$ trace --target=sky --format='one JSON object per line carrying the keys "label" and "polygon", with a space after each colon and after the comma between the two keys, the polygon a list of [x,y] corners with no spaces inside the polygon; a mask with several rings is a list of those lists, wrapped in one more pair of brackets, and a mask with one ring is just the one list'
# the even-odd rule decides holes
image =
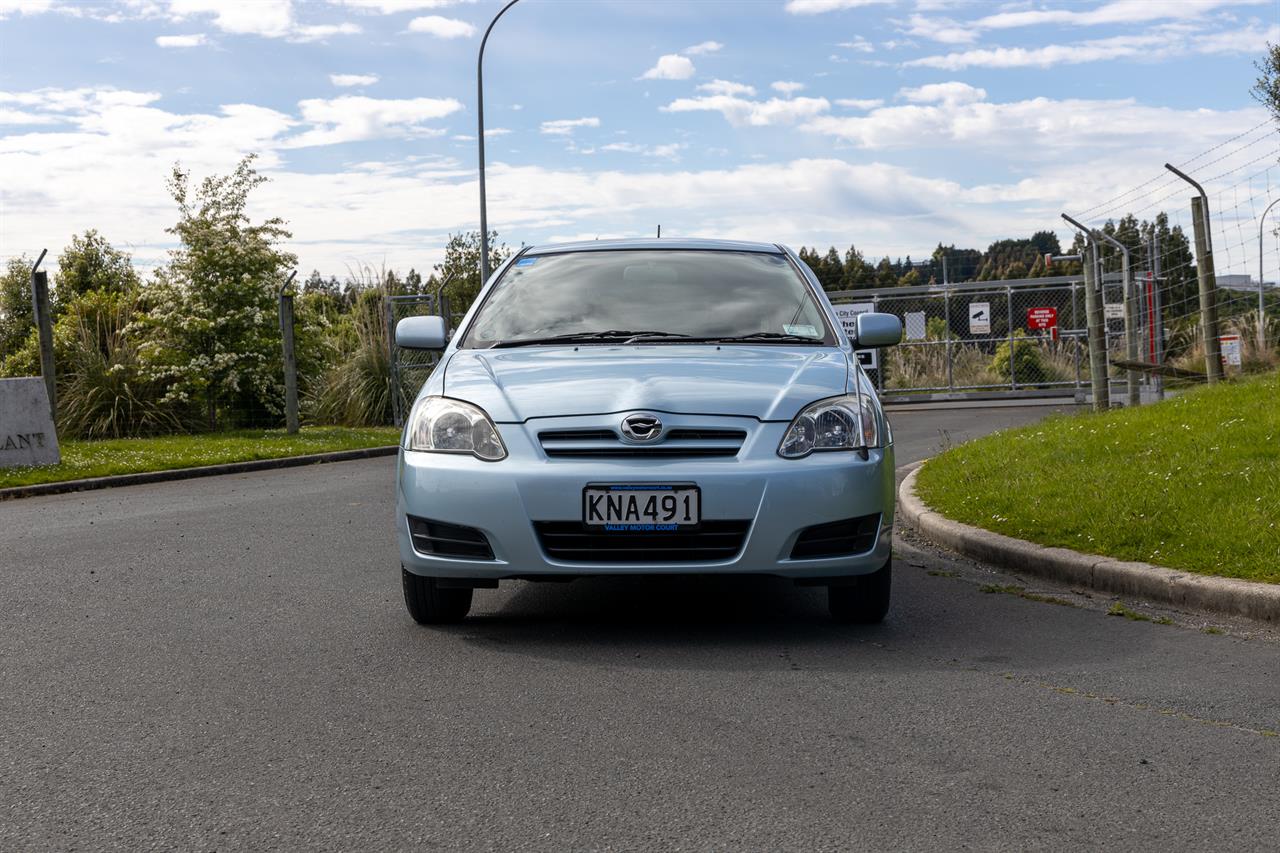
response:
{"label": "sky", "polygon": [[[1280,0],[1052,0],[1006,3],[958,0],[520,0],[495,27],[485,54],[485,108],[489,223],[510,246],[622,236],[706,236],[858,249],[871,257],[927,256],[938,243],[974,247],[1048,228],[1069,241],[1063,210],[1095,224],[1109,215],[1187,204],[1161,166],[1186,163],[1227,206],[1245,178],[1250,206],[1272,189],[1276,129],[1249,92],[1268,42],[1280,42]],[[0,257],[59,252],[71,235],[93,227],[147,268],[164,262],[177,212],[164,181],[176,162],[196,178],[228,172],[249,153],[270,181],[253,196],[253,215],[286,218],[301,271],[343,276],[362,267],[424,270],[440,260],[448,234],[478,228],[475,64],[480,37],[501,4],[487,0],[0,0]]]}

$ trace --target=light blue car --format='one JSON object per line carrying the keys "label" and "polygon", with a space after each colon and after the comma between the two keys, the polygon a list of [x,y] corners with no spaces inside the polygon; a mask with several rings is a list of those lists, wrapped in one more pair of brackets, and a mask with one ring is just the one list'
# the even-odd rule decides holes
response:
{"label": "light blue car", "polygon": [[450,342],[441,317],[408,317],[395,328],[399,347],[444,351],[406,421],[398,460],[397,515],[405,603],[418,623],[447,623],[466,617],[475,588],[496,587],[501,579],[562,580],[588,575],[651,575],[680,573],[784,576],[803,584],[828,586],[831,616],[842,621],[877,622],[889,609],[895,481],[892,436],[888,422],[854,351],[899,343],[902,325],[894,315],[861,313],[851,342],[812,272],[785,246],[741,242],[663,239],[589,242],[522,249],[491,277]]}

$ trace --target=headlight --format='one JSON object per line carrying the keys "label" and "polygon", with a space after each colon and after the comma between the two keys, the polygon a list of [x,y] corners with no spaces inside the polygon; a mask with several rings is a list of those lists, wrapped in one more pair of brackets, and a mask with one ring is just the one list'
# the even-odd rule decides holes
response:
{"label": "headlight", "polygon": [[860,449],[877,446],[879,437],[875,412],[869,398],[853,394],[819,401],[808,406],[797,415],[786,432],[778,449],[778,454],[785,458],[802,458],[813,452]]}
{"label": "headlight", "polygon": [[406,427],[404,445],[407,450],[471,454],[485,461],[496,461],[506,458],[507,452],[492,421],[484,411],[469,403],[437,396],[429,396],[419,400],[414,407]]}

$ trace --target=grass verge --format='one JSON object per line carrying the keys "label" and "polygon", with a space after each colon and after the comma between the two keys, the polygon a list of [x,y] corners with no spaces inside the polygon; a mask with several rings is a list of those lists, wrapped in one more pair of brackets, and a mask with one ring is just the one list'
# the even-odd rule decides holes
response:
{"label": "grass verge", "polygon": [[399,441],[399,430],[393,427],[356,428],[308,427],[295,436],[280,430],[251,430],[195,435],[174,435],[157,437],[92,441],[67,441],[61,444],[62,463],[55,466],[0,469],[0,488],[123,474],[165,470],[393,445]]}
{"label": "grass verge", "polygon": [[1104,413],[1054,417],[1035,425],[997,433],[951,449],[926,463],[917,477],[918,494],[931,508],[957,521],[1043,544],[1207,574],[1280,584],[1280,372],[1191,391],[1159,404]]}

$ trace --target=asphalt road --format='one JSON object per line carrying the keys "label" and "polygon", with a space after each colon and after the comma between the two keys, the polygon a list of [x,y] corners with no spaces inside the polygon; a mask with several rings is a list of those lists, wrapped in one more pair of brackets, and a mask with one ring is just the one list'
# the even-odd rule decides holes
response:
{"label": "asphalt road", "polygon": [[[402,607],[392,521],[392,460],[382,459],[16,501],[0,507],[0,850],[627,849],[1275,849],[1280,832],[1280,642],[1256,626],[1206,621],[1205,617],[1135,607],[1172,625],[1106,616],[1107,601],[1001,575],[899,538],[894,609],[881,627],[841,627],[826,621],[824,593],[775,581],[581,581],[565,585],[512,584],[478,594],[474,618],[461,627],[433,631],[413,624]],[[1042,409],[908,410],[894,415],[900,463],[997,426],[1041,417]],[[990,584],[1020,583],[1075,607],[981,591]]]}

